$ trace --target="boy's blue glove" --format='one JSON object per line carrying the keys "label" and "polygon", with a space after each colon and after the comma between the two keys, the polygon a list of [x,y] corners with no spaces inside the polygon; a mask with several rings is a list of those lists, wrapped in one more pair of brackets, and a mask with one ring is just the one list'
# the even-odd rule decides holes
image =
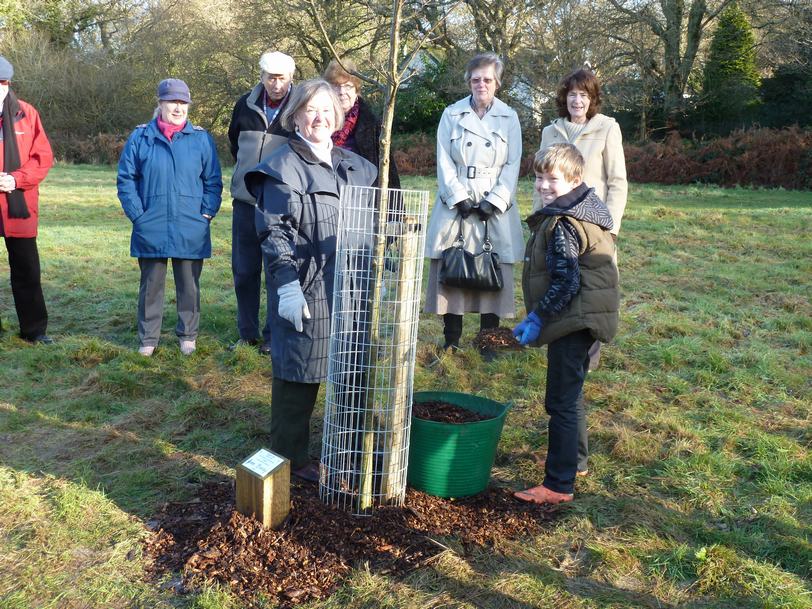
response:
{"label": "boy's blue glove", "polygon": [[527,317],[514,328],[513,332],[514,336],[518,339],[521,345],[527,345],[537,340],[542,330],[543,322],[539,316],[535,312],[531,312]]}

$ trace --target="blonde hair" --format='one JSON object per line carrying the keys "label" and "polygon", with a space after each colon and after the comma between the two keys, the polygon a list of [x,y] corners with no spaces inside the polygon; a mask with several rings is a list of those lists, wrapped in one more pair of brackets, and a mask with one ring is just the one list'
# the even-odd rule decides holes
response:
{"label": "blonde hair", "polygon": [[326,92],[331,99],[334,111],[335,123],[334,121],[335,130],[339,130],[344,126],[345,115],[341,107],[340,102],[332,87],[327,81],[320,79],[311,79],[303,82],[293,87],[290,99],[286,106],[280,119],[280,123],[282,127],[291,133],[295,131],[295,124],[294,120],[297,113],[308,104],[313,97],[320,92]]}
{"label": "blonde hair", "polygon": [[361,85],[361,79],[347,71],[359,72],[355,63],[352,59],[346,58],[342,60],[344,67],[335,59],[331,60],[324,72],[323,78],[331,84],[336,85],[349,81],[355,86],[356,91],[360,93]]}
{"label": "blonde hair", "polygon": [[583,179],[584,161],[582,154],[574,145],[567,143],[557,143],[537,152],[534,158],[533,168],[536,174],[546,173],[550,173],[556,170],[560,171],[566,180],[570,182]]}

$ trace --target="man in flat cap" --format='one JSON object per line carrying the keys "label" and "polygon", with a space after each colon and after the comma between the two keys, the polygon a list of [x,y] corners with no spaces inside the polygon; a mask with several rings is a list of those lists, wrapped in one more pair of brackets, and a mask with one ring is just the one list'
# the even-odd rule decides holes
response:
{"label": "man in flat cap", "polygon": [[270,355],[270,311],[266,309],[265,322],[260,335],[259,320],[260,293],[263,268],[263,256],[254,221],[256,201],[244,184],[244,175],[259,164],[274,149],[287,141],[290,133],[281,126],[280,119],[291,92],[295,66],[293,58],[279,51],[268,51],[259,58],[260,83],[238,100],[234,108],[228,132],[231,152],[236,162],[231,183],[231,192],[233,200],[232,243],[232,268],[237,304],[237,325],[240,339],[234,347],[241,344],[256,345],[263,354]]}
{"label": "man in flat cap", "polygon": [[0,55],[0,206],[0,234],[4,239],[9,258],[11,288],[19,323],[19,336],[30,343],[52,344],[53,340],[46,334],[48,317],[41,285],[40,262],[36,240],[38,229],[38,185],[46,176],[53,163],[53,154],[38,113],[33,106],[17,98],[10,86],[14,71],[12,65]]}

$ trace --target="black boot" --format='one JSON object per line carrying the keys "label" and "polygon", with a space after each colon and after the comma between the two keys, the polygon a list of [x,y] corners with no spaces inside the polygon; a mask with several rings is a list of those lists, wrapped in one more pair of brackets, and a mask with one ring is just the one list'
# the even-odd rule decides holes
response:
{"label": "black boot", "polygon": [[480,321],[480,330],[491,329],[498,328],[500,323],[500,319],[498,315],[491,313],[485,313],[481,314]]}
{"label": "black boot", "polygon": [[[491,329],[495,329],[499,327],[500,319],[498,315],[491,313],[483,313],[480,317],[480,331]],[[489,347],[481,347],[479,350],[484,361],[489,362],[493,360],[497,356],[497,352],[493,349]]]}
{"label": "black boot", "polygon": [[459,343],[461,338],[463,323],[463,316],[454,314],[443,314],[444,330],[444,334],[445,342],[443,346],[443,350],[459,351],[460,347]]}

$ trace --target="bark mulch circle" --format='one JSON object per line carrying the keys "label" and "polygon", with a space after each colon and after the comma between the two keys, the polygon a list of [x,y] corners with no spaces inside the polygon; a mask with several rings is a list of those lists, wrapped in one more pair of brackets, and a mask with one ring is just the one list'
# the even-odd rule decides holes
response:
{"label": "bark mulch circle", "polygon": [[520,350],[524,348],[518,341],[509,327],[499,327],[498,328],[486,329],[481,330],[476,336],[473,341],[475,346],[481,350],[503,351]]}
{"label": "bark mulch circle", "polygon": [[198,497],[186,502],[168,502],[146,526],[152,531],[145,543],[149,574],[156,579],[168,574],[181,574],[168,585],[180,594],[193,590],[205,581],[214,580],[227,585],[251,607],[257,607],[259,600],[288,608],[310,600],[325,598],[338,588],[352,567],[366,562],[374,572],[398,576],[417,568],[445,549],[431,537],[455,536],[467,547],[490,546],[498,539],[508,539],[537,534],[554,516],[555,508],[517,502],[506,488],[491,488],[476,497],[453,500],[437,498],[411,489],[407,490],[406,507],[380,507],[372,517],[355,517],[320,502],[316,485],[302,483],[291,487],[292,512],[279,530],[264,529],[255,521],[235,511],[233,483],[204,483]]}
{"label": "bark mulch circle", "polygon": [[426,401],[422,402],[413,402],[412,409],[413,416],[420,419],[444,423],[449,423],[456,424],[474,422],[487,420],[495,417],[468,410],[456,405],[441,401]]}

